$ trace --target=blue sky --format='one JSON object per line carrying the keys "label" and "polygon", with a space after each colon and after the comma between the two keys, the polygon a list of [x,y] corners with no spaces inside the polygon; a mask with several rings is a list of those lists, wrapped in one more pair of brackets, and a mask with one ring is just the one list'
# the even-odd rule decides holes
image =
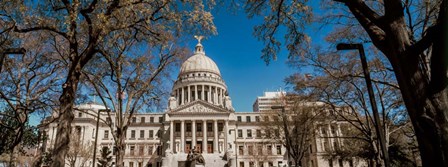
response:
{"label": "blue sky", "polygon": [[[291,68],[286,64],[287,58],[287,52],[284,50],[280,53],[277,60],[271,62],[268,66],[260,57],[263,46],[263,42],[259,41],[252,35],[254,26],[260,24],[260,18],[248,19],[242,11],[238,11],[235,15],[223,10],[213,12],[215,24],[218,30],[218,34],[214,36],[210,36],[205,40],[202,41],[207,57],[208,56],[216,62],[227,85],[230,96],[234,107],[237,112],[243,112],[252,111],[252,105],[257,96],[261,96],[266,91],[274,91],[285,88],[284,78],[295,72],[295,69]],[[314,39],[322,38],[322,34],[312,29],[306,31]],[[188,45],[192,50],[197,43],[193,37],[191,41]]]}

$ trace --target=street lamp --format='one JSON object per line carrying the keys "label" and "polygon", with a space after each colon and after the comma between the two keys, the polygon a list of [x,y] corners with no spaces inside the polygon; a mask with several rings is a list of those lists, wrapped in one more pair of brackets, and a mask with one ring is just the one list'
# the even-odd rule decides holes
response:
{"label": "street lamp", "polygon": [[235,146],[234,144],[235,150],[235,166],[238,167],[239,163],[238,165],[238,154],[237,150],[238,152],[237,147],[237,135],[236,137],[237,129],[237,123],[235,126],[235,129],[229,129],[229,136],[231,133],[231,131],[234,131],[234,138]]}
{"label": "street lamp", "polygon": [[285,111],[285,106],[271,106],[271,109],[275,110],[280,109],[282,110],[282,117],[285,135],[286,143],[285,145],[287,150],[287,163],[290,167],[291,165],[290,158],[290,154],[289,154],[291,150],[290,146],[291,140],[287,126],[287,121]]}
{"label": "street lamp", "polygon": [[384,158],[384,162],[386,167],[390,167],[389,160],[389,156],[388,152],[386,148],[385,137],[381,128],[379,115],[373,90],[371,80],[370,73],[368,67],[364,50],[363,45],[359,43],[355,44],[350,44],[340,43],[336,46],[337,50],[358,50],[360,54],[361,61],[363,70],[365,77],[367,87],[374,118],[375,128],[377,133]]}
{"label": "street lamp", "polygon": [[98,135],[99,129],[100,113],[106,111],[104,112],[108,112],[107,108],[106,110],[99,109],[97,115],[96,129],[95,134],[94,148],[93,153],[93,162],[92,167],[94,167],[97,165],[95,164],[96,162],[97,145]]}
{"label": "street lamp", "polygon": [[0,72],[2,71],[2,67],[7,54],[25,54],[26,50],[23,48],[8,48],[6,49],[2,52],[0,54]]}

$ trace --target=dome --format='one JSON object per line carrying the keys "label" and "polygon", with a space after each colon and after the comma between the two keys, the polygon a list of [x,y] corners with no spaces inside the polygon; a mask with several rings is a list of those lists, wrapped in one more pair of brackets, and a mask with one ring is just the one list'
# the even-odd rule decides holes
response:
{"label": "dome", "polygon": [[178,75],[186,74],[194,72],[208,72],[220,75],[220,72],[218,67],[214,61],[205,55],[205,54],[202,50],[202,46],[203,45],[199,44],[196,46],[196,50],[194,55],[186,60],[182,65],[180,70],[180,74]]}

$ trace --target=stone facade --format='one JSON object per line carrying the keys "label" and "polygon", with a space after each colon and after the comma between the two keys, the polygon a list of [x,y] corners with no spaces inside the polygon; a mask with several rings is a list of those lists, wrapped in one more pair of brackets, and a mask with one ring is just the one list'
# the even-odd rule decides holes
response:
{"label": "stone facade", "polygon": [[[126,146],[124,166],[129,167],[140,167],[144,166],[159,167],[175,167],[184,165],[188,154],[193,148],[202,154],[205,160],[205,166],[222,167],[226,166],[237,167],[254,167],[287,166],[288,158],[285,147],[280,143],[266,139],[260,123],[266,116],[267,112],[235,112],[225,83],[215,62],[205,55],[202,45],[200,43],[196,46],[194,55],[183,63],[178,78],[173,87],[167,110],[160,113],[139,113],[132,116],[131,124],[126,133]],[[77,107],[73,125],[83,142],[92,144],[97,136],[98,142],[97,147],[114,147],[111,129],[103,123],[96,127],[96,114],[106,108],[96,104],[84,104]],[[323,156],[327,149],[331,149],[331,143],[343,143],[337,138],[316,138],[310,146],[310,152],[301,166],[316,167],[330,166],[341,167],[362,166],[362,163],[334,160],[330,163]],[[340,127],[337,122],[330,122],[325,124],[319,124],[319,132],[322,136],[331,135],[335,136],[340,135]],[[44,145],[48,150],[54,145],[57,124],[53,123],[44,128],[46,134],[48,138]],[[100,120],[107,120],[108,114],[104,112],[100,112]],[[114,112],[110,112],[111,120],[115,120]],[[86,162],[91,167],[91,158]]]}

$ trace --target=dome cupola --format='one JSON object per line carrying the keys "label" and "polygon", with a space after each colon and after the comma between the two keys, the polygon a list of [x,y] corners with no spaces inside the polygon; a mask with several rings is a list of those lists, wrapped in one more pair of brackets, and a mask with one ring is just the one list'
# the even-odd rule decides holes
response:
{"label": "dome cupola", "polygon": [[203,101],[228,110],[233,110],[230,99],[228,96],[227,88],[225,83],[222,79],[220,71],[216,63],[205,54],[204,48],[201,42],[204,36],[194,36],[198,40],[198,44],[195,47],[194,55],[188,58],[182,65],[177,79],[174,84],[169,104],[170,110],[177,108],[179,106],[185,105],[195,101]]}

